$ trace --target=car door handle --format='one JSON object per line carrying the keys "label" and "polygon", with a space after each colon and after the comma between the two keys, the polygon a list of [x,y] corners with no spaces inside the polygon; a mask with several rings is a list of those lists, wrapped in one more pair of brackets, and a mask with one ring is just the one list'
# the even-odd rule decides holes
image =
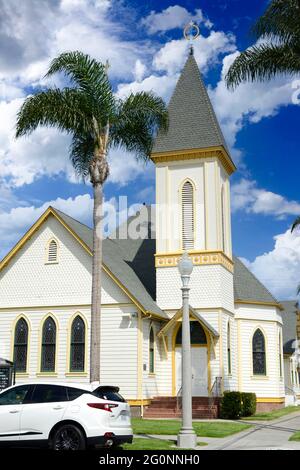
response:
{"label": "car door handle", "polygon": [[64,407],[59,405],[54,407],[53,406],[53,410],[60,410],[64,409]]}
{"label": "car door handle", "polygon": [[13,414],[18,413],[21,411],[19,410],[11,410],[9,413]]}

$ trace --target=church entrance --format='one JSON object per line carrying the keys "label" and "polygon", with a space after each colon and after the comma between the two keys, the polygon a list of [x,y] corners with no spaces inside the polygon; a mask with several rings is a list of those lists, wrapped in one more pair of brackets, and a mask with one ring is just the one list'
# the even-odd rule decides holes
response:
{"label": "church entrance", "polygon": [[[198,321],[190,321],[191,337],[191,352],[192,374],[192,396],[208,396],[208,348],[206,335],[204,330]],[[175,384],[176,396],[180,391],[182,382],[181,381],[181,357],[182,329],[181,324],[175,338],[175,365],[174,369],[175,377]]]}

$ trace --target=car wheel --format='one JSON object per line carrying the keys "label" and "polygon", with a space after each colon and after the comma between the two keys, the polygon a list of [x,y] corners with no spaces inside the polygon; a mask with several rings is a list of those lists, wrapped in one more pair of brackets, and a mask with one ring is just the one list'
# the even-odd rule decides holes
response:
{"label": "car wheel", "polygon": [[59,427],[55,432],[51,441],[51,448],[58,451],[63,450],[63,451],[68,450],[82,450],[86,449],[86,440],[84,435],[81,429],[75,425],[71,424],[66,424]]}

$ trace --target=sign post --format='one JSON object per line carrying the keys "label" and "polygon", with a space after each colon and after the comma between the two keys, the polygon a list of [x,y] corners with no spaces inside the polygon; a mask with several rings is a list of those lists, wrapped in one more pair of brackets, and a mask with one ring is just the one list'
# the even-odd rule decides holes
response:
{"label": "sign post", "polygon": [[14,384],[15,380],[14,368],[14,364],[10,361],[0,358],[0,391]]}

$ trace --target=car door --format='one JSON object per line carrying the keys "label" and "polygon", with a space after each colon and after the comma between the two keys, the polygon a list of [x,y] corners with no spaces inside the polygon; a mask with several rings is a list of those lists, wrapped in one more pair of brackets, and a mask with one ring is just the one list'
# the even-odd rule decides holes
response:
{"label": "car door", "polygon": [[64,386],[48,384],[37,384],[34,387],[29,403],[24,405],[21,415],[20,424],[20,440],[24,441],[33,440],[47,440],[51,430],[56,423],[62,420],[64,413],[68,406],[66,387]]}
{"label": "car door", "polygon": [[4,391],[0,395],[0,441],[15,441],[19,440],[20,426],[20,419],[22,410],[28,396],[31,390],[31,385],[19,385],[21,386],[16,386]]}

